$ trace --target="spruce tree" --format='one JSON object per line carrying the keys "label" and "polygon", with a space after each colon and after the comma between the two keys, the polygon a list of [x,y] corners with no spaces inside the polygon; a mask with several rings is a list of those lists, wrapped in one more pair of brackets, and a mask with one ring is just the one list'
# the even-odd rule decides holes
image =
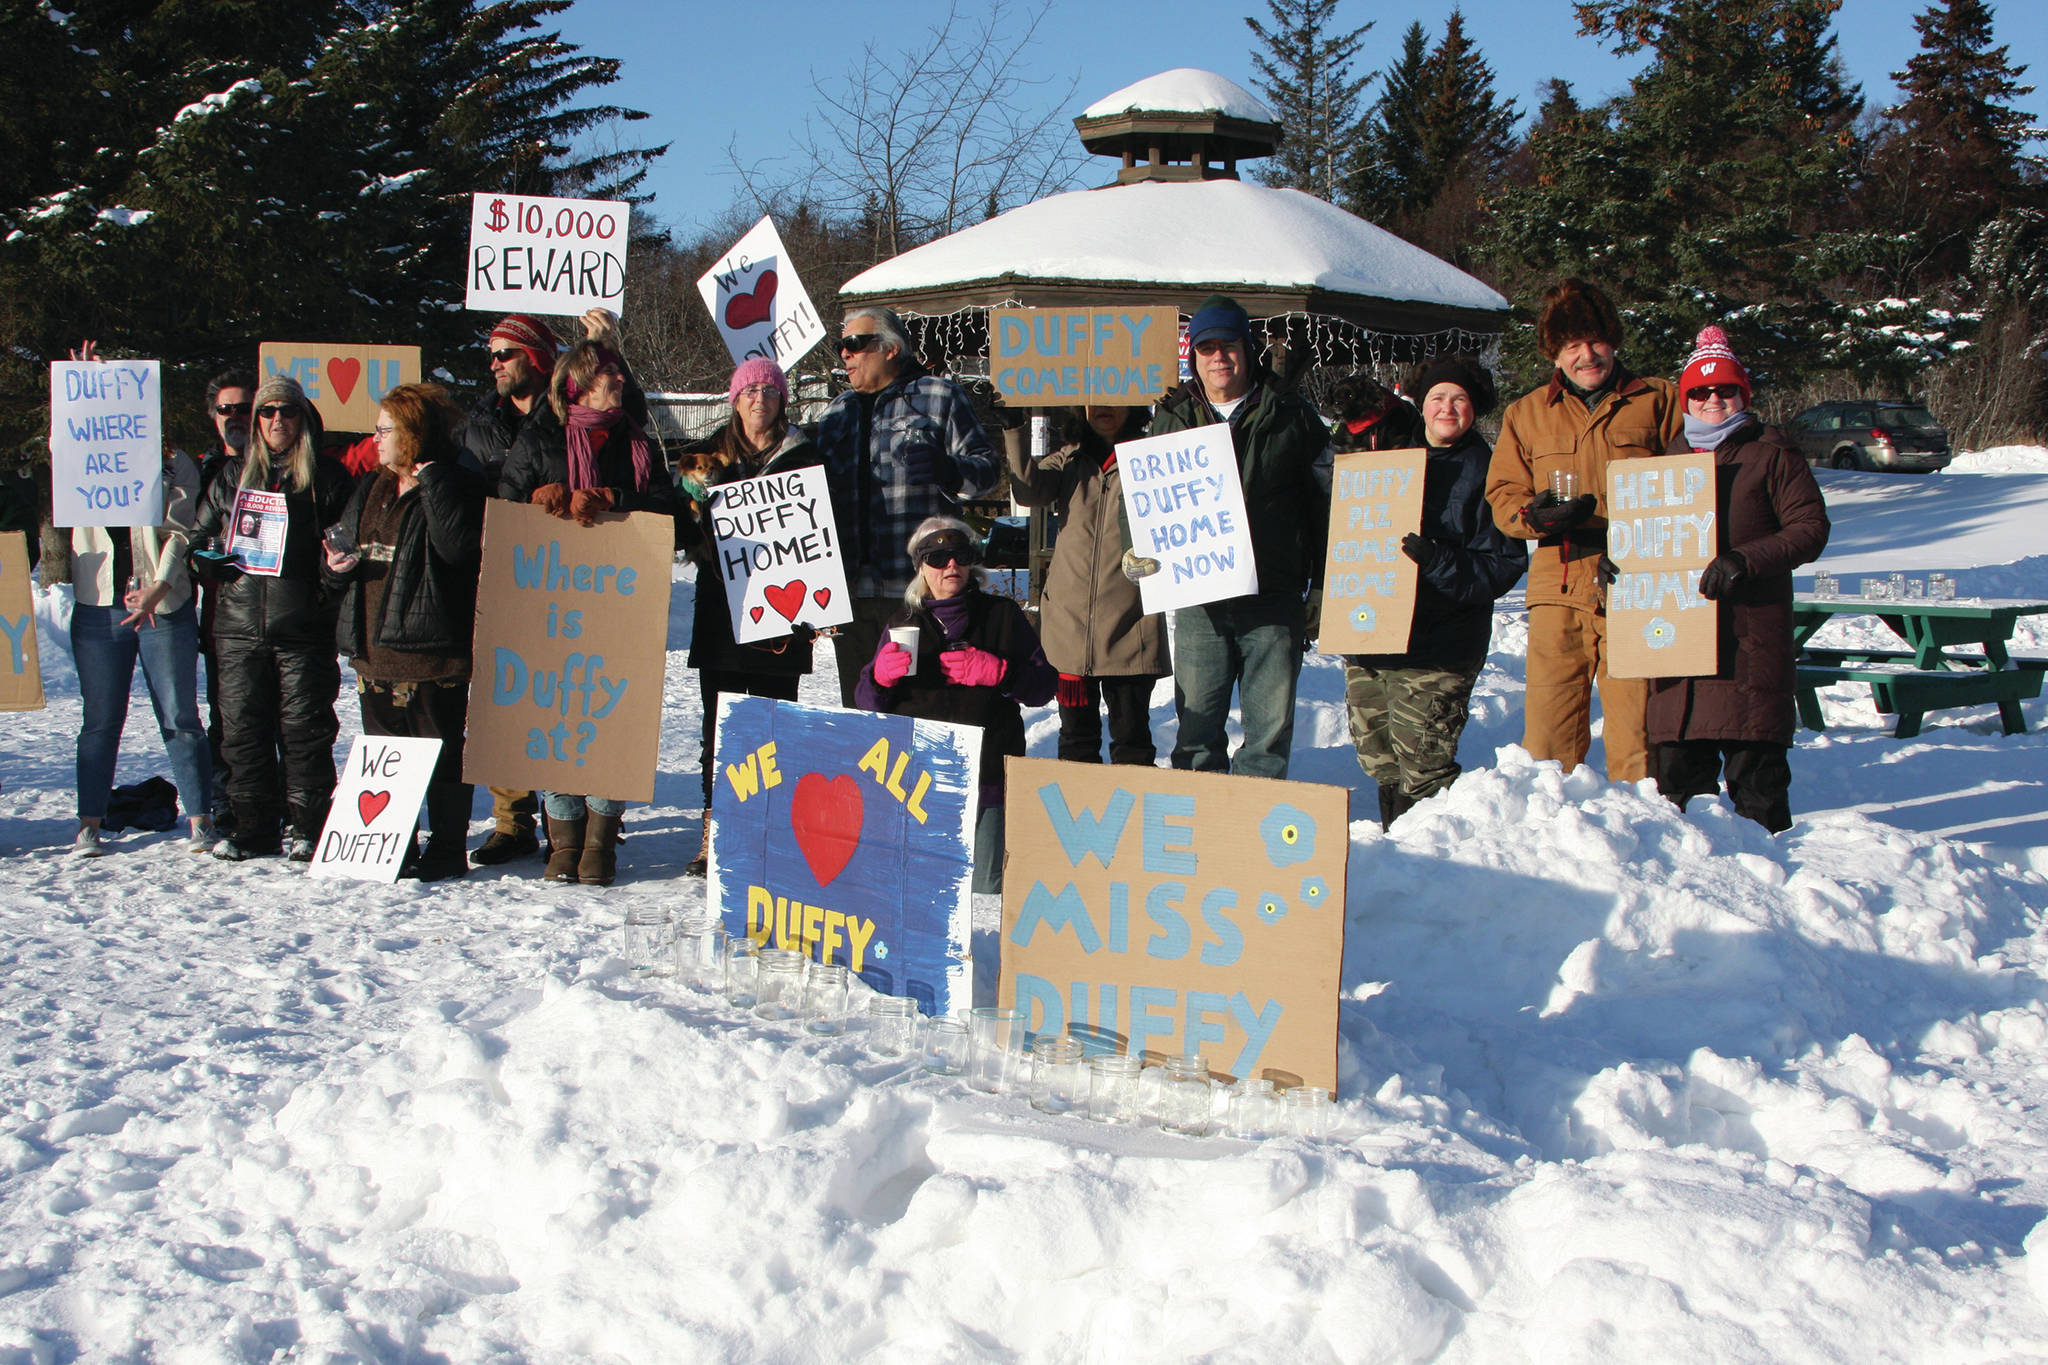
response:
{"label": "spruce tree", "polygon": [[1559,275],[1579,273],[1604,284],[1631,317],[1630,363],[1641,372],[1675,372],[1700,324],[1712,321],[1727,328],[1737,350],[1768,378],[1785,378],[1828,359],[1855,320],[1847,305],[1828,291],[1872,249],[1865,235],[1839,227],[1847,199],[1859,93],[1843,79],[1829,25],[1840,0],[1590,0],[1577,6],[1582,29],[1625,55],[1648,48],[1653,58],[1626,93],[1595,114],[1568,115],[1538,132],[1533,181],[1502,193],[1491,220],[1487,252],[1513,291],[1528,296]]}
{"label": "spruce tree", "polygon": [[1353,75],[1353,63],[1372,22],[1341,32],[1333,26],[1339,0],[1267,0],[1271,28],[1251,16],[1244,19],[1261,44],[1252,54],[1256,86],[1279,118],[1283,136],[1277,152],[1255,173],[1263,183],[1299,189],[1335,203],[1349,173],[1359,127],[1361,95],[1373,75]]}
{"label": "spruce tree", "polygon": [[1428,35],[1419,20],[1404,30],[1399,54],[1382,74],[1381,91],[1363,125],[1357,158],[1347,184],[1347,205],[1356,213],[1384,226],[1391,225],[1428,202],[1424,187],[1427,177],[1418,112],[1428,77]]}

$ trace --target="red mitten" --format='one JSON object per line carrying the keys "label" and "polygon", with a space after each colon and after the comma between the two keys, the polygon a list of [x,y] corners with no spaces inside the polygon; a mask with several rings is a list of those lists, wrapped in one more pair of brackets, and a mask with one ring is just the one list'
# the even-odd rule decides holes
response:
{"label": "red mitten", "polygon": [[556,483],[539,487],[531,494],[531,504],[552,516],[566,519],[570,515],[571,495],[566,484]]}
{"label": "red mitten", "polygon": [[885,641],[879,650],[873,663],[872,674],[877,685],[881,687],[893,687],[910,673],[912,665],[912,658],[908,651],[892,641]]}
{"label": "red mitten", "polygon": [[941,670],[948,681],[958,685],[974,687],[994,687],[1000,683],[1006,671],[1006,661],[990,652],[971,646],[942,653],[940,657]]}
{"label": "red mitten", "polygon": [[598,515],[613,509],[613,495],[610,490],[601,488],[590,488],[575,491],[571,496],[571,515],[579,524],[587,527],[593,525]]}

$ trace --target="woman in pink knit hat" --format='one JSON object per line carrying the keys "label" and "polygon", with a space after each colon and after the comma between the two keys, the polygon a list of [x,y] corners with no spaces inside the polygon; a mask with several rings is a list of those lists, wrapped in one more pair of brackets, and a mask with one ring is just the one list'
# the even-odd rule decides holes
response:
{"label": "woman in pink knit hat", "polygon": [[1775,833],[1791,827],[1789,752],[1796,728],[1795,695],[1796,667],[1792,625],[1793,569],[1820,557],[1831,529],[1820,490],[1796,445],[1777,428],[1765,426],[1750,408],[1751,380],[1720,327],[1702,329],[1678,385],[1684,408],[1684,428],[1667,453],[1713,452],[1717,493],[1717,556],[1700,575],[1699,593],[1720,604],[1718,670],[1712,677],[1653,679],[1645,719],[1659,790],[1682,809],[1693,796],[1717,794],[1724,774],[1735,810]]}
{"label": "woman in pink knit hat", "polygon": [[703,834],[698,855],[685,867],[688,875],[705,875],[708,858],[717,701],[721,692],[796,700],[801,677],[812,670],[812,630],[800,624],[792,635],[743,645],[736,642],[722,579],[713,561],[708,495],[710,487],[821,464],[821,456],[804,429],[788,420],[788,380],[776,362],[755,356],[735,368],[729,384],[730,418],[719,429],[684,453],[696,457],[695,469],[678,473],[679,496],[690,504],[676,517],[678,543],[697,567],[690,666],[698,670],[704,710],[700,759],[704,805]]}

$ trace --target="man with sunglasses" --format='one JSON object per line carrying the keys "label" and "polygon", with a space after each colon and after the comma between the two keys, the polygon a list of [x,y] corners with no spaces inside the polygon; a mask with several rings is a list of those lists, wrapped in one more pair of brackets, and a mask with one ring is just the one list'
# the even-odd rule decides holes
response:
{"label": "man with sunglasses", "polygon": [[[492,387],[481,395],[458,434],[458,442],[483,471],[487,488],[496,491],[509,451],[528,423],[547,410],[546,394],[557,359],[558,340],[546,324],[532,315],[510,314],[495,324],[486,342]],[[492,787],[494,829],[469,857],[477,865],[495,865],[538,854],[538,800],[532,791]]]}
{"label": "man with sunglasses", "polygon": [[913,531],[931,515],[957,516],[957,497],[976,497],[995,487],[999,472],[998,458],[963,389],[926,371],[917,361],[899,317],[886,307],[861,307],[846,314],[837,346],[850,386],[833,400],[817,427],[816,437],[831,488],[855,618],[834,641],[843,704],[851,709],[861,669],[874,655],[886,623],[902,606],[904,590],[918,574],[906,548]]}
{"label": "man with sunglasses", "polygon": [[[1645,722],[1648,682],[1608,676],[1606,640],[1606,491],[1608,466],[1613,460],[1661,455],[1682,429],[1683,409],[1670,381],[1633,375],[1616,357],[1622,337],[1620,314],[1602,290],[1582,280],[1568,278],[1546,291],[1537,324],[1538,345],[1556,367],[1546,384],[1509,405],[1491,458],[1485,495],[1502,532],[1537,545],[1530,557],[1526,594],[1529,616],[1524,746],[1534,758],[1559,760],[1568,771],[1583,761],[1591,742],[1591,698],[1596,685],[1601,699],[1607,777],[1612,781],[1639,781],[1650,774]],[[1566,475],[1577,490],[1553,491],[1553,474]]]}

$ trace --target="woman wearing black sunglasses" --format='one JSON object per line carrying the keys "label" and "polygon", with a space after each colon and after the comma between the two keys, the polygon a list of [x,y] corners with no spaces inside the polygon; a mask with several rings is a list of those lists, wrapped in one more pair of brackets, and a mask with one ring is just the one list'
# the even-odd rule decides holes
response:
{"label": "woman wearing black sunglasses", "polygon": [[1682,809],[1692,797],[1717,793],[1724,772],[1735,810],[1775,833],[1790,827],[1788,755],[1796,728],[1792,570],[1820,557],[1831,530],[1821,492],[1796,444],[1775,427],[1766,427],[1750,409],[1751,381],[1720,327],[1703,328],[1678,385],[1684,404],[1684,428],[1668,453],[1714,452],[1718,501],[1718,555],[1699,577],[1700,595],[1719,602],[1719,671],[1712,677],[1659,679],[1651,682],[1645,723],[1659,789]]}
{"label": "woman wearing black sunglasses", "polygon": [[939,515],[923,521],[909,539],[909,552],[919,571],[904,593],[905,609],[891,621],[889,629],[914,628],[918,632],[916,656],[886,636],[856,684],[856,704],[866,710],[981,726],[983,731],[974,857],[974,892],[992,893],[1001,891],[1004,826],[1003,758],[1026,753],[1022,707],[1042,705],[1053,697],[1058,676],[1046,658],[1030,620],[1015,601],[988,593],[979,539],[965,522]]}

